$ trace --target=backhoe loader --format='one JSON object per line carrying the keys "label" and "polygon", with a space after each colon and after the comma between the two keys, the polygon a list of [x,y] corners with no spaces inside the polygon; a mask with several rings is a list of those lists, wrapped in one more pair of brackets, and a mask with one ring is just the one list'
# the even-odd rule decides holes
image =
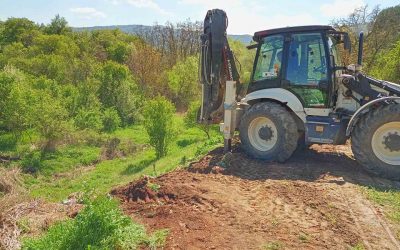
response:
{"label": "backhoe loader", "polygon": [[363,34],[359,36],[358,60],[356,64],[344,66],[341,61],[341,51],[351,51],[349,35],[330,26],[315,25],[311,26],[289,27],[273,29],[256,32],[253,37],[254,43],[247,47],[256,50],[251,79],[244,97],[240,97],[237,90],[241,83],[234,55],[229,46],[227,35],[228,18],[223,10],[215,9],[208,11],[204,21],[204,32],[201,36],[200,77],[202,88],[202,104],[197,121],[204,124],[220,124],[220,128],[224,135],[226,152],[230,150],[232,136],[238,131],[243,150],[253,158],[282,162],[286,161],[300,144],[327,144],[342,145],[349,139],[355,159],[370,173],[395,180],[400,180],[400,85],[368,76],[362,72]]}

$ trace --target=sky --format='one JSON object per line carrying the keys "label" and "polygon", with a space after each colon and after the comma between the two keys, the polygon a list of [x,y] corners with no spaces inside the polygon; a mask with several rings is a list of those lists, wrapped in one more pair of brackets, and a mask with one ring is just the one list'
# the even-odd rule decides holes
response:
{"label": "sky", "polygon": [[400,4],[400,0],[310,0],[306,1],[282,0],[269,1],[255,0],[135,0],[7,0],[0,0],[0,20],[5,20],[10,17],[26,17],[38,23],[48,23],[57,14],[66,18],[70,26],[77,27],[134,24],[151,25],[156,23],[163,24],[169,21],[174,23],[187,20],[196,21],[202,21],[208,9],[217,8],[224,9],[227,13],[229,19],[228,34],[252,34],[256,31],[280,27],[315,24],[329,24],[332,19],[345,17],[357,7],[367,4],[371,8],[377,5],[383,8]]}

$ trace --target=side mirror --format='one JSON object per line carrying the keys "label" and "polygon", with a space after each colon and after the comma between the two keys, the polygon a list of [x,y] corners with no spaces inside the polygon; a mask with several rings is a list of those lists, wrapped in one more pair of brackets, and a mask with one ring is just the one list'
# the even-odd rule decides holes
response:
{"label": "side mirror", "polygon": [[344,45],[344,49],[351,53],[351,41],[349,36],[347,32],[335,31],[333,31],[329,33],[335,38],[338,43],[343,43]]}
{"label": "side mirror", "polygon": [[351,41],[349,36],[348,33],[343,33],[343,38],[344,48],[346,51],[347,49],[350,54],[351,52]]}

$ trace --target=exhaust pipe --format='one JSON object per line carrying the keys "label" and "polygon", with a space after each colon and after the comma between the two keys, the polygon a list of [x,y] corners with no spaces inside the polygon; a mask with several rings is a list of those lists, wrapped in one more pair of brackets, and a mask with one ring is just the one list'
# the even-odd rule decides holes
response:
{"label": "exhaust pipe", "polygon": [[360,66],[362,66],[363,54],[363,47],[364,37],[364,33],[361,31],[359,35],[359,39],[358,54],[358,59],[357,64]]}

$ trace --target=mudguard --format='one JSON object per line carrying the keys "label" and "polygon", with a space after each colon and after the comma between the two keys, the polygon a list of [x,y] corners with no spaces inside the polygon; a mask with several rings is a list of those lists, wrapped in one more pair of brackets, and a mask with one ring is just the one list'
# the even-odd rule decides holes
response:
{"label": "mudguard", "polygon": [[384,102],[389,102],[393,101],[399,103],[400,105],[400,97],[392,96],[388,96],[390,97],[384,97],[376,99],[370,102],[369,102],[361,107],[355,112],[350,120],[346,130],[346,136],[350,136],[351,133],[354,127],[361,116],[363,114],[366,112],[368,112],[369,109],[372,105],[377,104]]}
{"label": "mudguard", "polygon": [[303,106],[299,99],[295,95],[289,91],[285,89],[279,88],[271,88],[269,89],[265,89],[252,92],[240,101],[243,103],[251,104],[251,102],[256,100],[267,99],[274,100],[287,105],[303,122],[306,122],[306,114]]}

